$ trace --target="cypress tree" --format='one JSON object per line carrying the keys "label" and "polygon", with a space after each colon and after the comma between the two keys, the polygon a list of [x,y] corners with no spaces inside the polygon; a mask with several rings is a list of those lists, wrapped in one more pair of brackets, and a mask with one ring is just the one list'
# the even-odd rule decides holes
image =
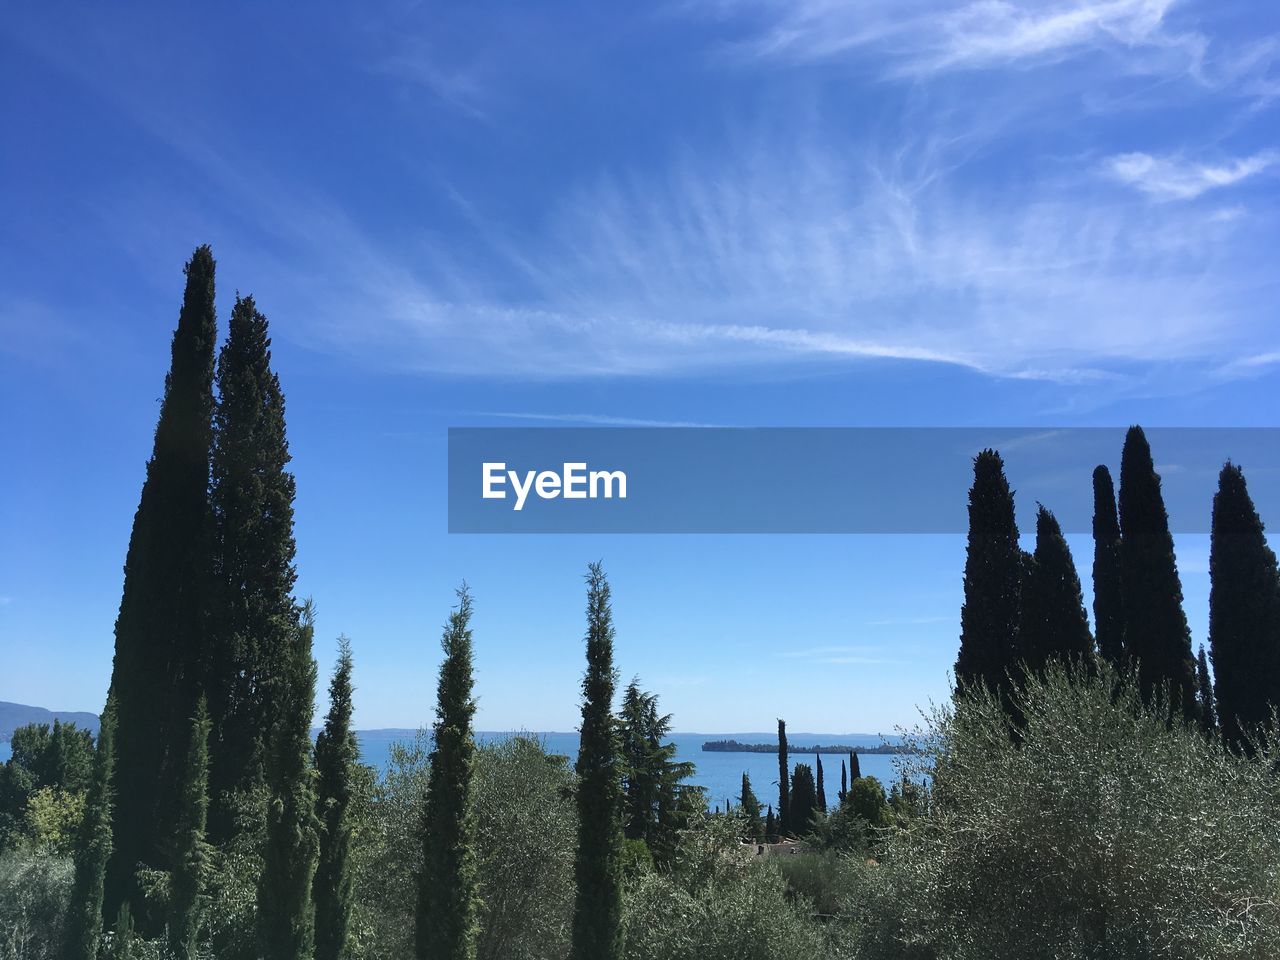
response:
{"label": "cypress tree", "polygon": [[423,851],[415,929],[416,955],[421,960],[470,960],[475,957],[478,928],[478,868],[475,851],[476,831],[472,800],[475,759],[473,723],[474,712],[471,628],[472,600],[465,583],[457,592],[458,604],[449,617],[441,643],[445,654],[439,675],[434,740],[422,837]]}
{"label": "cypress tree", "polygon": [[1273,705],[1280,705],[1280,581],[1276,556],[1265,539],[1264,526],[1249,495],[1242,471],[1230,462],[1223,467],[1213,505],[1210,556],[1211,577],[1209,635],[1219,720],[1226,743],[1233,749],[1253,753],[1248,734],[1254,729],[1268,723]]}
{"label": "cypress tree", "polygon": [[790,794],[790,772],[785,721],[778,718],[779,803],[778,814],[778,828],[781,835],[789,835],[792,829]]}
{"label": "cypress tree", "polygon": [[232,829],[230,813],[222,802],[230,791],[249,789],[261,783],[266,734],[273,729],[279,711],[291,642],[297,628],[293,590],[296,578],[293,527],[294,478],[286,469],[291,459],[286,438],[284,400],[278,378],[271,368],[271,341],[266,317],[257,310],[252,297],[237,297],[217,367],[218,400],[214,423],[211,495],[215,529],[216,614],[213,620],[214,638],[206,669],[214,733],[211,760],[211,794],[215,798],[213,836],[224,840]]}
{"label": "cypress tree", "polygon": [[1039,674],[1050,660],[1086,664],[1093,656],[1093,641],[1083,603],[1080,583],[1070,551],[1056,518],[1041,505],[1038,509],[1035,553],[1028,564],[1022,592],[1023,608],[1019,639],[1019,661],[1029,671]]}
{"label": "cypress tree", "polygon": [[197,955],[197,941],[203,918],[203,899],[209,856],[209,848],[205,838],[208,806],[208,744],[210,725],[205,699],[201,697],[191,720],[186,761],[184,765],[180,810],[175,846],[175,868],[172,875],[172,890],[168,929],[170,953],[179,960],[194,960]]}
{"label": "cypress tree", "polygon": [[817,809],[824,813],[826,812],[828,808],[824,780],[824,772],[820,754],[816,754],[816,793]]}
{"label": "cypress tree", "polygon": [[329,687],[330,707],[315,747],[317,779],[317,816],[320,826],[319,858],[313,888],[316,921],[315,960],[343,960],[347,955],[353,901],[355,872],[352,856],[354,825],[355,776],[359,759],[358,744],[351,726],[353,712],[352,655],[349,640],[344,636],[339,639],[339,656]]}
{"label": "cypress tree", "polygon": [[1209,738],[1216,732],[1217,724],[1213,687],[1209,672],[1204,646],[1200,645],[1198,653],[1197,662],[1197,673],[1198,695],[1200,710],[1200,723],[1202,732]]}
{"label": "cypress tree", "polygon": [[113,698],[109,697],[101,717],[94,757],[92,778],[87,792],[84,815],[78,835],[74,858],[75,873],[67,920],[65,960],[96,960],[102,927],[105,871],[111,850],[111,829],[113,794],[115,710]]}
{"label": "cypress tree", "polygon": [[984,449],[974,460],[974,482],[969,494],[969,530],[964,579],[964,601],[961,613],[961,641],[955,671],[958,692],[977,683],[1007,696],[1010,671],[1016,659],[1020,613],[1020,588],[1023,553],[1019,547],[1013,499],[998,451]]}
{"label": "cypress tree", "polygon": [[281,678],[279,709],[269,739],[266,778],[268,793],[264,863],[257,890],[257,938],[260,955],[271,960],[310,960],[314,952],[314,905],[310,896],[318,858],[318,828],[314,779],[311,757],[310,725],[314,710],[316,666],[311,654],[314,630],[314,611],[309,601],[302,609]]}
{"label": "cypress tree", "polygon": [[171,348],[171,360],[154,441],[128,547],[121,603],[115,626],[115,650],[111,687],[115,697],[116,802],[113,807],[113,846],[106,884],[106,915],[115,915],[124,899],[136,896],[135,868],[139,863],[165,870],[172,866],[166,851],[174,831],[188,718],[194,704],[200,652],[206,646],[211,524],[207,496],[213,401],[213,357],[216,334],[214,303],[215,262],[208,246],[201,246],[186,265],[186,288]]}
{"label": "cypress tree", "polygon": [[1113,481],[1107,466],[1098,465],[1093,473],[1094,508],[1093,523],[1094,550],[1093,569],[1094,595],[1094,621],[1099,654],[1113,666],[1121,667],[1124,659],[1124,615],[1123,600],[1121,538]]}
{"label": "cypress tree", "polygon": [[847,795],[848,789],[847,769],[845,761],[841,759],[841,786],[838,795],[839,802],[842,803]]}
{"label": "cypress tree", "polygon": [[587,668],[583,683],[582,725],[577,763],[579,828],[575,862],[576,894],[570,960],[616,960],[622,953],[621,805],[618,748],[612,708],[616,675],[613,664],[613,629],[609,585],[601,564],[594,563],[589,566],[586,644]]}
{"label": "cypress tree", "polygon": [[808,764],[797,763],[791,781],[791,799],[792,833],[802,835],[808,832],[818,804],[818,800],[813,770]]}
{"label": "cypress tree", "polygon": [[776,842],[778,838],[778,827],[772,806],[770,804],[767,809],[767,813],[764,826],[764,837],[767,842]]}
{"label": "cypress tree", "polygon": [[1171,709],[1179,709],[1186,720],[1197,718],[1195,664],[1190,645],[1190,632],[1182,606],[1182,592],[1164,501],[1148,443],[1141,428],[1134,425],[1127,433],[1122,456],[1119,507],[1122,536],[1122,575],[1124,595],[1126,653],[1138,661],[1138,677],[1143,695],[1150,703],[1152,698],[1167,691]]}
{"label": "cypress tree", "polygon": [[135,960],[137,953],[135,949],[135,928],[131,910],[127,900],[122,902],[116,916],[111,947],[108,953],[110,960]]}
{"label": "cypress tree", "polygon": [[851,750],[849,754],[850,762],[850,790],[854,781],[861,778],[860,765],[859,759],[855,751]]}
{"label": "cypress tree", "polygon": [[748,774],[744,771],[742,778],[742,787],[739,805],[746,823],[747,838],[757,841],[763,840],[765,833],[765,827],[760,815],[760,804],[752,788]]}

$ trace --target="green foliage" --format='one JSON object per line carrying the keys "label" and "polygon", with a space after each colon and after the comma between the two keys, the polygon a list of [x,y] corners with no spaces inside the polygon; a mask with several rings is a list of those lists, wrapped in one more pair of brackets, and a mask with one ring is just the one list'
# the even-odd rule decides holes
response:
{"label": "green foliage", "polygon": [[78,822],[84,794],[90,783],[93,759],[93,741],[89,732],[55,719],[53,724],[30,724],[16,729],[11,736],[11,755],[0,770],[0,851],[27,842],[54,846],[67,853]]}
{"label": "green foliage", "polygon": [[[695,771],[692,763],[675,761],[676,745],[666,741],[671,729],[671,716],[659,714],[657,695],[640,690],[637,679],[633,679],[624,693],[618,724],[623,791],[623,826],[626,839],[641,840],[648,846],[652,859],[662,864],[668,862],[679,831],[687,826],[690,803],[687,794],[690,789],[684,782]],[[700,807],[706,803],[699,797],[696,803]]]}
{"label": "green foliage", "polygon": [[69,907],[73,880],[73,866],[70,858],[44,850],[22,849],[0,854],[0,960],[54,960],[63,956],[66,915]]}
{"label": "green foliage", "polygon": [[1034,555],[1026,566],[1021,596],[1022,610],[1017,652],[1020,668],[1038,673],[1051,660],[1088,662],[1093,656],[1093,641],[1083,603],[1080,583],[1072,557],[1058,522],[1052,513],[1040,505],[1037,514],[1036,543]]}
{"label": "green foliage", "polygon": [[1113,480],[1107,466],[1098,465],[1093,472],[1094,507],[1093,524],[1094,551],[1093,568],[1094,600],[1094,621],[1099,655],[1115,667],[1121,667],[1125,658],[1124,639],[1124,602],[1122,580],[1121,537]]}
{"label": "green foliage", "polygon": [[317,778],[317,817],[320,824],[319,858],[313,888],[316,917],[316,960],[344,960],[347,954],[354,897],[354,870],[352,848],[355,838],[355,820],[359,786],[359,749],[351,724],[353,712],[352,657],[349,641],[343,636],[339,641],[339,658],[329,687],[330,707],[315,747]]}
{"label": "green foliage", "polygon": [[1010,722],[998,698],[974,692],[935,714],[922,745],[930,746],[934,784],[929,813],[888,834],[880,861],[850,905],[860,918],[863,957],[1009,958],[1210,957],[1220,960],[1274,956],[1280,951],[1280,910],[1273,893],[1280,884],[1280,836],[1273,830],[1280,808],[1269,752],[1260,763],[1239,759],[1189,725],[1167,724],[1168,706],[1158,701],[1148,708],[1136,688],[1105,666],[1097,676],[1052,666],[1018,696],[1023,723],[1019,746],[1010,739]]}
{"label": "green foliage", "polygon": [[829,808],[825,788],[825,779],[821,756],[818,753],[815,757],[816,781],[816,810],[825,816]]}
{"label": "green foliage", "polygon": [[314,629],[313,610],[308,602],[293,637],[279,693],[280,709],[270,738],[267,769],[268,798],[264,863],[257,893],[257,937],[260,952],[271,960],[310,960],[314,950],[314,905],[310,896],[319,852],[314,773],[311,764],[310,723],[314,709],[316,666],[311,654]]}
{"label": "green foliage", "polygon": [[1280,706],[1280,584],[1276,556],[1265,539],[1264,526],[1255,509],[1240,468],[1229,463],[1223,467],[1213,505],[1210,556],[1211,585],[1209,631],[1219,718],[1225,739],[1234,750],[1252,751],[1250,740],[1257,729],[1269,723],[1273,706]]}
{"label": "green foliage", "polygon": [[1213,736],[1217,731],[1217,718],[1214,691],[1204,647],[1200,645],[1197,657],[1197,697],[1199,705],[1200,728],[1206,736]]}
{"label": "green foliage", "polygon": [[955,668],[957,688],[963,690],[975,685],[1008,693],[1009,675],[1017,660],[1022,562],[1012,492],[1005,477],[1002,458],[995,450],[985,449],[974,459],[974,482],[969,493],[969,528],[964,580],[964,602],[962,607],[960,648]]}
{"label": "green foliage", "polygon": [[741,826],[731,818],[707,818],[698,822],[682,837],[680,857],[671,872],[642,874],[629,884],[626,899],[626,940],[624,956],[630,960],[811,960],[837,956],[819,924],[809,920],[810,905],[799,898],[790,898],[781,876],[765,863],[743,853],[737,837]]}
{"label": "green foliage", "polygon": [[744,771],[742,778],[742,785],[739,803],[740,813],[745,823],[744,838],[758,842],[765,839],[765,824],[762,820],[760,813],[760,803],[753,790],[748,774]]}
{"label": "green foliage", "polygon": [[421,840],[423,855],[416,920],[416,952],[420,960],[471,960],[476,956],[477,916],[479,905],[475,820],[472,800],[475,756],[473,720],[475,710],[472,669],[471,598],[465,584],[458,591],[458,607],[451,612],[442,641],[445,657],[440,670],[432,757]]}
{"label": "green foliage", "polygon": [[272,370],[268,323],[251,298],[237,296],[217,366],[218,403],[214,415],[210,494],[215,531],[213,641],[202,677],[214,728],[210,760],[211,836],[220,842],[229,836],[228,794],[247,790],[262,782],[266,739],[283,707],[291,644],[298,625],[292,593],[296,578],[293,527],[294,478],[286,468],[291,460],[286,437],[284,399],[277,376]]}
{"label": "green foliage", "polygon": [[191,721],[186,762],[184,766],[180,808],[175,841],[174,868],[172,876],[168,936],[170,950],[177,960],[195,960],[205,906],[205,885],[209,868],[210,850],[205,838],[208,808],[208,781],[210,721],[205,699],[201,697]]}
{"label": "green foliage", "polygon": [[88,788],[84,814],[76,842],[74,856],[74,882],[67,915],[65,960],[95,960],[101,935],[105,874],[112,844],[111,827],[113,796],[115,711],[113,698],[109,698],[101,719],[93,761],[92,779]]}
{"label": "green foliage", "polygon": [[570,960],[617,960],[622,950],[621,804],[618,747],[612,707],[616,677],[613,662],[613,629],[609,585],[601,565],[593,562],[588,569],[587,640],[587,668],[584,680],[579,754],[576,766],[578,777],[578,838],[575,862],[576,897]]}
{"label": "green foliage", "polygon": [[793,829],[791,810],[790,785],[790,771],[785,720],[778,719],[779,804],[778,809],[778,831],[781,836],[789,836]]}
{"label": "green foliage", "polygon": [[804,836],[812,828],[814,817],[819,812],[816,785],[812,769],[808,764],[797,763],[791,778],[790,796],[792,827],[792,834]]}
{"label": "green foliage", "polygon": [[213,402],[213,358],[216,335],[214,301],[215,262],[208,246],[201,246],[187,263],[184,299],[172,343],[171,362],[150,459],[128,547],[121,604],[115,627],[115,653],[111,686],[117,706],[116,757],[118,802],[114,805],[113,850],[107,880],[107,915],[115,915],[122,900],[137,894],[134,876],[137,864],[169,869],[168,842],[174,834],[188,720],[194,703],[200,661],[206,651],[208,595],[211,570],[211,520],[207,497]]}
{"label": "green foliage", "polygon": [[1189,720],[1197,716],[1195,664],[1190,645],[1190,632],[1182,606],[1183,596],[1159,478],[1154,468],[1150,447],[1141,428],[1134,425],[1127,433],[1122,455],[1119,503],[1126,654],[1136,661],[1142,693],[1149,704],[1165,696],[1170,708]]}
{"label": "green foliage", "polygon": [[[574,897],[573,868],[576,821],[572,774],[564,757],[547,754],[538,741],[525,737],[513,737],[478,746],[476,754],[474,799],[479,886],[485,892],[479,913],[478,960],[561,960],[568,952]],[[416,901],[414,878],[422,858],[422,845],[416,842],[427,790],[430,737],[421,732],[416,743],[394,745],[387,774],[378,787],[357,855],[359,863],[353,956],[383,960],[402,960],[413,952],[413,919]]]}

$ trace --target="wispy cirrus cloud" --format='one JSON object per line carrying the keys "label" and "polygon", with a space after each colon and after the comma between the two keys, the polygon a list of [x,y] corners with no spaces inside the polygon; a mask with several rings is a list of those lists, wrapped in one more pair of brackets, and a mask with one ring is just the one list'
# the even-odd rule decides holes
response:
{"label": "wispy cirrus cloud", "polygon": [[1268,150],[1245,157],[1226,159],[1216,163],[1194,162],[1179,156],[1155,156],[1142,152],[1123,153],[1105,160],[1104,170],[1111,177],[1159,200],[1190,200],[1208,192],[1237,184],[1272,168],[1280,159],[1280,151]]}

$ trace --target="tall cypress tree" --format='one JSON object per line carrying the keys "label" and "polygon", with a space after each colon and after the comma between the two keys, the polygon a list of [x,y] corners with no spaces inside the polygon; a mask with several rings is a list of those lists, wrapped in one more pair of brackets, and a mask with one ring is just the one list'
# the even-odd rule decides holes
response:
{"label": "tall cypress tree", "polygon": [[838,796],[839,803],[843,803],[848,792],[848,786],[847,769],[845,761],[841,759],[841,784]]}
{"label": "tall cypress tree", "polygon": [[616,677],[613,661],[613,629],[609,585],[601,564],[593,562],[588,569],[587,640],[587,668],[583,683],[582,725],[577,763],[579,828],[575,862],[576,895],[570,960],[616,960],[622,953],[621,801],[618,750],[612,707]]}
{"label": "tall cypress tree", "polygon": [[211,793],[214,798],[213,836],[224,840],[233,826],[225,800],[228,792],[250,788],[262,782],[265,739],[279,713],[291,642],[297,631],[296,607],[292,594],[296,578],[293,527],[294,477],[286,469],[291,459],[286,438],[284,400],[277,375],[271,369],[271,344],[266,317],[257,310],[252,297],[237,297],[217,366],[218,402],[215,414],[211,488],[216,538],[216,613],[212,621],[216,642],[211,645],[206,670],[214,732],[211,760]]}
{"label": "tall cypress tree", "polygon": [[1084,665],[1091,661],[1093,654],[1093,641],[1083,603],[1080,583],[1070,551],[1056,517],[1041,505],[1038,510],[1035,552],[1027,567],[1022,593],[1023,604],[1018,653],[1020,663],[1033,673],[1040,673],[1050,660]]}
{"label": "tall cypress tree", "polygon": [[850,790],[854,781],[861,778],[860,763],[856,751],[851,750],[849,754],[850,762]]}
{"label": "tall cypress tree", "polygon": [[1217,729],[1217,718],[1215,706],[1215,697],[1204,646],[1200,645],[1197,660],[1197,673],[1198,697],[1200,708],[1200,724],[1202,732],[1208,737],[1212,737]]}
{"label": "tall cypress tree", "polygon": [[208,744],[210,725],[205,699],[202,695],[197,704],[195,714],[190,722],[188,749],[182,779],[181,806],[175,840],[175,867],[173,872],[168,929],[170,953],[179,960],[196,960],[199,933],[203,920],[203,898],[209,862],[209,847],[205,838],[208,806]]}
{"label": "tall cypress tree", "polygon": [[803,835],[808,832],[815,812],[819,806],[813,769],[806,763],[797,763],[791,779],[791,800],[792,834]]}
{"label": "tall cypress tree", "polygon": [[788,746],[785,721],[778,718],[779,805],[778,812],[778,829],[783,836],[788,835],[792,829],[790,795],[790,770],[788,752]]}
{"label": "tall cypress tree", "polygon": [[353,712],[352,655],[349,640],[344,636],[339,639],[339,656],[329,687],[330,707],[315,747],[317,778],[317,816],[320,826],[319,857],[313,887],[316,921],[315,960],[342,960],[346,957],[354,898],[355,869],[352,859],[356,773],[359,760],[358,744],[351,725]]}
{"label": "tall cypress tree", "polygon": [[416,955],[421,960],[470,960],[475,957],[478,926],[478,868],[475,851],[476,831],[472,800],[475,758],[473,719],[476,707],[473,694],[471,613],[473,601],[465,584],[457,592],[458,604],[449,617],[441,643],[445,654],[439,676],[434,739],[422,836],[423,854],[415,929]]}
{"label": "tall cypress tree", "polygon": [[311,760],[310,726],[314,710],[316,667],[312,654],[314,615],[310,602],[304,606],[293,634],[279,687],[279,709],[269,738],[266,777],[269,794],[263,871],[257,887],[257,938],[260,955],[271,960],[310,960],[314,952],[314,906],[311,895],[318,855],[318,829],[314,775]]}
{"label": "tall cypress tree", "polygon": [[1113,481],[1107,466],[1098,465],[1093,473],[1094,508],[1093,523],[1094,550],[1093,569],[1094,595],[1094,621],[1099,655],[1114,666],[1121,667],[1124,659],[1124,619],[1122,573],[1121,538]]}
{"label": "tall cypress tree", "polygon": [[823,767],[820,754],[816,754],[816,793],[817,809],[824,813],[828,810],[825,788]]}
{"label": "tall cypress tree", "polygon": [[1219,719],[1226,743],[1235,750],[1252,751],[1247,733],[1269,721],[1272,707],[1280,704],[1280,582],[1276,556],[1267,543],[1262,522],[1249,495],[1242,471],[1230,462],[1222,468],[1213,506],[1210,557],[1211,583],[1209,633]]}
{"label": "tall cypress tree", "polygon": [[987,448],[974,458],[974,482],[969,494],[969,530],[964,579],[964,601],[961,613],[961,642],[955,670],[958,691],[977,684],[1007,695],[1010,671],[1015,662],[1018,639],[1022,553],[1019,547],[1013,497],[999,453]]}
{"label": "tall cypress tree", "polygon": [[764,827],[764,837],[767,842],[776,842],[778,838],[778,826],[773,809],[772,805],[768,805],[767,810]]}
{"label": "tall cypress tree", "polygon": [[1138,661],[1138,677],[1143,695],[1149,703],[1155,695],[1168,691],[1171,709],[1176,707],[1187,721],[1197,717],[1195,666],[1190,643],[1190,632],[1182,605],[1183,596],[1159,477],[1155,471],[1149,444],[1140,426],[1129,428],[1122,454],[1119,511],[1122,539],[1122,576],[1124,595],[1126,653]]}
{"label": "tall cypress tree", "polygon": [[747,838],[757,841],[764,839],[765,831],[765,825],[762,821],[760,813],[760,804],[752,788],[748,774],[744,771],[742,777],[742,785],[739,803],[741,812],[746,824]]}
{"label": "tall cypress tree", "polygon": [[113,807],[113,845],[106,886],[106,914],[114,917],[124,899],[136,897],[135,867],[139,864],[165,869],[172,867],[167,850],[176,822],[180,781],[189,718],[198,684],[198,657],[206,642],[211,523],[207,496],[213,403],[213,358],[216,333],[214,302],[215,261],[208,246],[201,246],[186,265],[186,289],[171,347],[171,360],[150,460],[130,538],[120,610],[115,626],[115,652],[111,685],[116,701],[116,802]]}
{"label": "tall cypress tree", "polygon": [[86,797],[84,814],[78,834],[74,857],[75,873],[67,920],[64,957],[68,960],[96,960],[102,929],[105,872],[111,849],[111,829],[113,794],[115,710],[113,698],[109,696],[105,709],[101,716],[94,756],[92,778]]}

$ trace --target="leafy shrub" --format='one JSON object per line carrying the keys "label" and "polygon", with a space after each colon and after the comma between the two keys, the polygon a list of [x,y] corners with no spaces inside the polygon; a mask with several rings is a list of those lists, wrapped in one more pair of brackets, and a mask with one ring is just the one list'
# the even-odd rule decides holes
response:
{"label": "leafy shrub", "polygon": [[1236,758],[1189,726],[1167,724],[1162,706],[1146,709],[1129,684],[1105,667],[1093,675],[1055,666],[1016,695],[1024,723],[1016,738],[997,699],[977,694],[933,713],[925,743],[933,745],[935,768],[930,812],[889,835],[880,867],[867,869],[854,905],[861,917],[863,957],[1051,958],[1259,958],[1280,956],[1280,831],[1280,794],[1269,750],[1258,763]]}
{"label": "leafy shrub", "polygon": [[72,885],[73,869],[70,858],[40,849],[7,852],[0,856],[0,960],[50,960],[59,956],[62,948],[64,919]]}

